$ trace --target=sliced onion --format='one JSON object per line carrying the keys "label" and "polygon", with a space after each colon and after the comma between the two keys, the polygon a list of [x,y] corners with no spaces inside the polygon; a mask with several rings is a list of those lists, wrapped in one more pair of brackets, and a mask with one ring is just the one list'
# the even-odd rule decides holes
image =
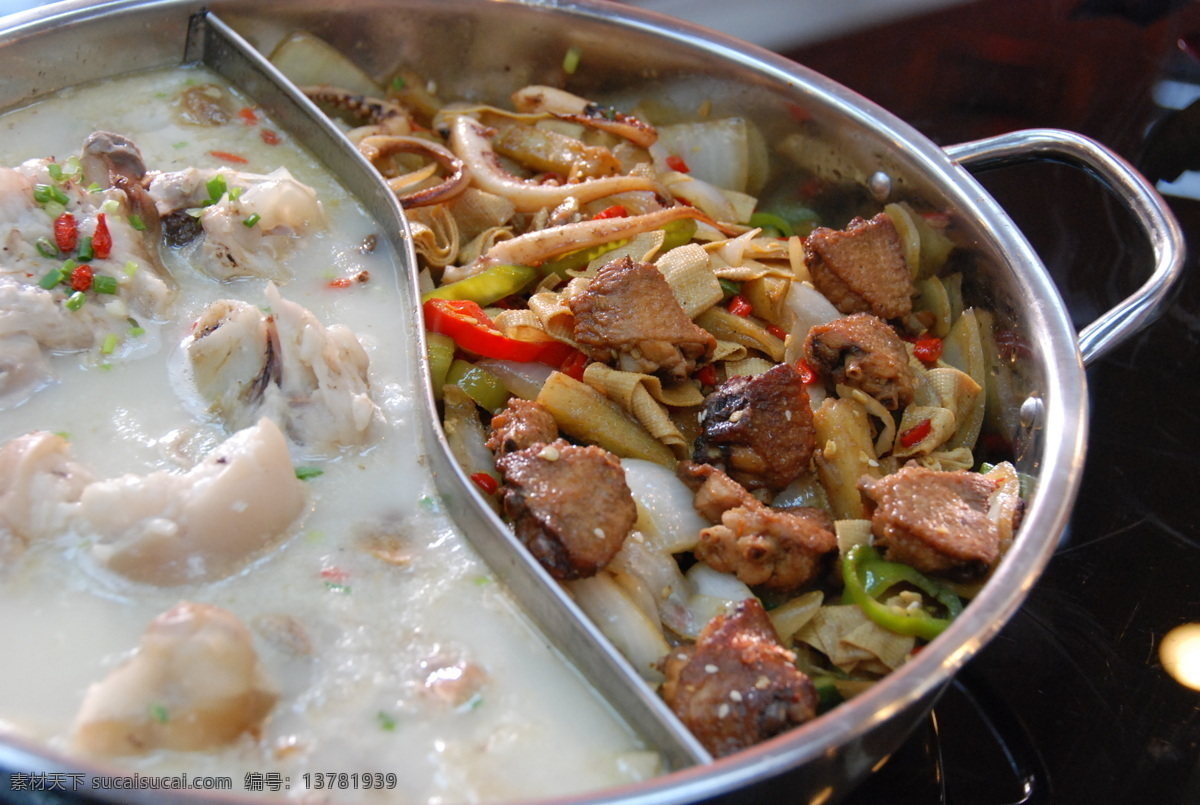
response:
{"label": "sliced onion", "polygon": [[663,678],[658,669],[658,662],[671,649],[661,630],[626,593],[610,574],[603,571],[594,577],[565,582],[583,611],[613,644],[619,652],[629,660],[644,679],[657,682]]}
{"label": "sliced onion", "polygon": [[663,182],[673,196],[685,201],[690,205],[700,210],[716,221],[737,222],[737,214],[734,207],[722,192],[721,188],[692,175],[676,172],[668,172],[661,175]]}
{"label": "sliced onion", "polygon": [[708,596],[722,599],[732,604],[755,597],[753,593],[748,586],[739,580],[732,574],[719,572],[704,564],[698,563],[688,570],[686,577],[692,585],[697,595]]}
{"label": "sliced onion", "polygon": [[794,319],[787,329],[792,335],[785,356],[785,361],[793,363],[803,358],[803,344],[811,327],[829,322],[843,316],[832,303],[811,285],[800,282],[793,282],[790,287],[785,302]]}
{"label": "sliced onion", "polygon": [[688,601],[687,609],[688,619],[686,623],[687,633],[681,632],[683,636],[694,639],[714,616],[729,613],[738,602],[754,597],[753,593],[746,585],[731,574],[721,573],[704,564],[698,563],[688,570],[686,577],[695,592]]}
{"label": "sliced onion", "polygon": [[772,507],[809,507],[828,508],[828,501],[824,488],[815,474],[805,473],[798,478],[778,493],[772,502]]}
{"label": "sliced onion", "polygon": [[668,467],[646,460],[625,458],[621,460],[627,483],[638,505],[641,521],[639,527],[649,540],[671,553],[694,549],[699,537],[700,531],[710,525],[694,508],[694,493]]}
{"label": "sliced onion", "polygon": [[551,366],[535,362],[526,363],[496,359],[486,359],[477,362],[477,366],[484,368],[490,373],[497,377],[510,393],[523,399],[530,400],[536,399],[546,380],[554,370]]}
{"label": "sliced onion", "polygon": [[657,145],[668,155],[673,154],[682,158],[687,164],[692,175],[718,187],[743,192],[758,192],[754,185],[760,183],[758,162],[761,157],[757,152],[761,147],[750,124],[742,118],[728,118],[719,120],[685,123],[660,127]]}
{"label": "sliced onion", "polygon": [[327,84],[359,94],[374,97],[382,96],[382,88],[338,50],[322,39],[305,32],[296,32],[281,41],[271,54],[270,59],[273,65],[299,86],[306,86]]}

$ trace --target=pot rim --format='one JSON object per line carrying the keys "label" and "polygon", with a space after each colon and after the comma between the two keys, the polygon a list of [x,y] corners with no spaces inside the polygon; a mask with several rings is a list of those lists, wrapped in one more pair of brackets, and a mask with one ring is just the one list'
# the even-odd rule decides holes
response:
{"label": "pot rim", "polygon": [[[951,159],[945,151],[897,116],[819,73],[762,48],[660,13],[601,0],[494,0],[631,29],[649,37],[666,39],[736,64],[778,86],[792,88],[899,147],[963,215],[977,222],[989,242],[983,245],[991,253],[1001,255],[1027,307],[1021,311],[1023,324],[1037,337],[1045,383],[1037,492],[1029,503],[1020,532],[991,580],[948,629],[915,657],[862,694],[838,706],[834,712],[735,755],[626,786],[570,796],[537,800],[542,803],[622,802],[632,805],[692,802],[718,795],[779,775],[861,737],[877,725],[937,694],[946,681],[1002,629],[1024,600],[1052,554],[1066,526],[1081,480],[1088,424],[1086,381],[1075,332],[1058,292],[1036,253],[1003,209],[970,173]],[[0,41],[36,36],[62,24],[83,24],[100,17],[157,8],[177,8],[186,16],[203,7],[193,0],[110,0],[98,3],[69,0],[0,19]],[[61,752],[12,736],[0,740],[0,766],[36,767],[98,775],[121,770],[68,756]],[[264,802],[263,797],[212,792],[157,792],[132,792],[134,801],[173,801]],[[211,3],[217,13],[239,5],[233,0]]]}

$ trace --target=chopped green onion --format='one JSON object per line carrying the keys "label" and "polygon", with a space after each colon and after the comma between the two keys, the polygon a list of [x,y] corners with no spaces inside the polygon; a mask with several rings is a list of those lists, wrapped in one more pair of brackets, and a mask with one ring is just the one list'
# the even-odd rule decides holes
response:
{"label": "chopped green onion", "polygon": [[261,216],[256,212],[248,217],[243,221],[243,225],[247,227],[247,228],[251,228],[257,224],[261,220]]}
{"label": "chopped green onion", "polygon": [[206,187],[209,194],[209,201],[215,205],[227,191],[227,185],[226,180],[223,174],[218,174],[206,182]]}
{"label": "chopped green onion", "polygon": [[348,585],[332,582],[325,582],[325,587],[331,592],[335,592],[343,594],[349,594],[352,588]]}
{"label": "chopped green onion", "polygon": [[87,261],[94,259],[93,236],[84,236],[79,239],[77,253],[80,260]]}
{"label": "chopped green onion", "polygon": [[68,258],[61,264],[60,269],[63,273],[64,277],[69,277],[70,273],[79,265],[74,259]]}
{"label": "chopped green onion", "polygon": [[238,187],[233,187],[228,191],[229,197],[231,201],[235,201],[244,193],[244,188]]}
{"label": "chopped green onion", "polygon": [[81,309],[86,304],[87,298],[83,291],[76,291],[69,296],[63,303],[68,310],[77,311]]}
{"label": "chopped green onion", "polygon": [[105,337],[100,350],[102,354],[109,355],[114,352],[119,342],[118,335],[109,332]]}
{"label": "chopped green onion", "polygon": [[51,185],[41,184],[35,184],[33,193],[34,199],[38,204],[44,204],[52,200],[53,196]]}
{"label": "chopped green onion", "polygon": [[136,319],[130,317],[126,319],[130,325],[129,336],[136,337],[145,334],[145,329],[140,326]]}
{"label": "chopped green onion", "polygon": [[144,231],[147,229],[146,225],[141,216],[134,214],[130,214],[127,219],[131,227],[135,230],[140,231]]}
{"label": "chopped green onion", "polygon": [[719,283],[723,292],[724,296],[729,297],[741,293],[741,288],[739,284],[732,280],[725,278],[719,278]]}
{"label": "chopped green onion", "polygon": [[118,290],[118,283],[116,278],[111,276],[95,274],[92,280],[92,289],[98,293],[107,294],[116,294]]}
{"label": "chopped green onion", "polygon": [[64,279],[64,272],[60,269],[56,268],[51,270],[41,278],[38,284],[42,288],[46,290],[51,290],[59,285]]}
{"label": "chopped green onion", "polygon": [[395,718],[389,714],[383,711],[379,711],[376,716],[376,718],[381,728],[386,731],[394,731],[397,723]]}
{"label": "chopped green onion", "polygon": [[65,205],[52,200],[42,205],[43,210],[52,220],[56,219],[66,211]]}
{"label": "chopped green onion", "polygon": [[131,277],[137,272],[138,268],[137,264],[132,261],[127,261],[124,267],[124,271],[126,275]]}
{"label": "chopped green onion", "polygon": [[35,244],[37,251],[44,257],[52,258],[58,256],[58,250],[55,244],[47,238],[43,237],[38,239]]}
{"label": "chopped green onion", "polygon": [[181,141],[176,143],[171,146],[175,149],[180,149],[184,148],[188,146],[188,141]]}
{"label": "chopped green onion", "polygon": [[158,723],[163,724],[167,723],[169,720],[169,713],[166,707],[159,703],[152,703],[149,708],[149,712],[152,719]]}
{"label": "chopped green onion", "polygon": [[397,76],[392,79],[391,84],[391,88],[395,90],[401,90],[405,89],[407,85],[405,79],[401,76]]}
{"label": "chopped green onion", "polygon": [[82,171],[82,165],[78,157],[74,156],[70,156],[67,161],[64,170],[64,174],[71,176],[79,175]]}
{"label": "chopped green onion", "polygon": [[120,206],[118,201],[110,198],[106,200],[101,204],[100,211],[107,214],[115,214],[118,210]]}
{"label": "chopped green onion", "polygon": [[63,177],[63,169],[61,165],[57,163],[51,163],[47,165],[47,171],[51,178],[57,181],[61,181]]}
{"label": "chopped green onion", "polygon": [[567,50],[562,63],[562,69],[568,74],[574,74],[578,68],[581,60],[582,52],[580,48],[573,46]]}
{"label": "chopped green onion", "polygon": [[295,475],[300,480],[307,480],[321,476],[324,472],[320,468],[308,466],[295,467]]}
{"label": "chopped green onion", "polygon": [[103,190],[102,186],[96,182],[92,182],[87,188],[87,193],[97,193]]}

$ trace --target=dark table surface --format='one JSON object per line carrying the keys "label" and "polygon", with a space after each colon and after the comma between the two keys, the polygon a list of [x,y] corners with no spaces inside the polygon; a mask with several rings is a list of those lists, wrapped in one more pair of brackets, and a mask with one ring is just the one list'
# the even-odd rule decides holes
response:
{"label": "dark table surface", "polygon": [[[1200,497],[1195,493],[1200,440],[1197,375],[1200,371],[1200,282],[1194,253],[1177,294],[1154,324],[1088,368],[1091,426],[1085,474],[1069,531],[1026,604],[999,636],[971,661],[926,722],[885,768],[847,799],[851,805],[949,803],[953,805],[1200,803],[1200,692],[1184,686],[1165,671],[1158,649],[1170,629],[1200,620]],[[898,114],[936,142],[947,144],[1022,128],[1052,126],[1081,131],[1112,147],[1156,181],[1200,166],[1200,106],[1188,108],[1200,91],[1200,8],[1194,4],[1135,0],[983,0],[786,54],[860,92]],[[1149,275],[1147,246],[1124,212],[1097,185],[1065,168],[1041,165],[990,173],[980,178],[1023,229],[1056,278],[1077,324],[1087,324]],[[1194,251],[1200,251],[1200,204],[1180,182],[1163,189]]]}

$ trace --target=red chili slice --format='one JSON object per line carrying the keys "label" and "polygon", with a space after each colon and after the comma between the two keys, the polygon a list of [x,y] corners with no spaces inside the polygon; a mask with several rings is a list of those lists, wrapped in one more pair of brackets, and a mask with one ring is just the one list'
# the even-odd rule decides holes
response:
{"label": "red chili slice", "polygon": [[816,383],[819,377],[818,373],[804,360],[800,360],[796,363],[795,367],[800,376],[801,382],[805,385],[812,385]]}
{"label": "red chili slice", "polygon": [[627,210],[623,205],[617,204],[609,207],[605,209],[593,216],[593,220],[597,220],[613,218],[621,218],[629,216]]}
{"label": "red chili slice", "polygon": [[249,160],[238,155],[229,152],[213,150],[209,152],[210,155],[218,159],[228,162],[239,164],[248,164]]}
{"label": "red chili slice", "polygon": [[278,145],[280,141],[280,137],[273,129],[263,128],[260,132],[260,138],[265,144],[272,145]]}
{"label": "red chili slice", "polygon": [[106,216],[103,212],[98,215],[92,242],[94,257],[103,259],[109,257],[112,247],[113,241],[106,220]]}
{"label": "red chili slice", "polygon": [[905,447],[911,447],[919,443],[930,434],[932,427],[931,419],[924,419],[911,428],[904,431],[900,434],[899,440],[901,445]]}
{"label": "red chili slice", "polygon": [[786,340],[788,334],[786,330],[776,325],[767,325],[768,332],[781,340]]}
{"label": "red chili slice", "polygon": [[90,289],[93,281],[93,270],[90,265],[85,265],[76,266],[72,271],[70,278],[70,285],[73,290],[82,292]]}
{"label": "red chili slice", "polygon": [[751,315],[753,308],[750,302],[742,294],[736,294],[730,299],[729,308],[729,312],[741,317],[747,317]]}
{"label": "red chili slice", "polygon": [[926,365],[932,365],[937,363],[941,356],[943,349],[943,343],[941,339],[932,336],[918,338],[914,344],[914,355]]}
{"label": "red chili slice", "polygon": [[78,229],[74,218],[72,214],[64,212],[57,217],[53,225],[56,244],[60,252],[71,252],[76,248],[78,240]]}
{"label": "red chili slice", "polygon": [[715,386],[719,379],[715,367],[711,364],[707,364],[698,369],[696,373],[696,379],[700,382],[702,386]]}
{"label": "red chili slice", "polygon": [[672,154],[665,159],[665,164],[673,170],[682,173],[690,173],[690,169],[685,160],[680,156]]}
{"label": "red chili slice", "polygon": [[484,492],[490,495],[495,493],[499,488],[499,481],[487,472],[478,472],[470,475],[470,479]]}
{"label": "red chili slice", "polygon": [[434,298],[425,302],[423,306],[424,319],[428,329],[451,337],[460,348],[480,356],[522,362],[540,362],[558,368],[575,349],[566,343],[555,341],[527,341],[510,338],[501,333],[479,305],[470,300],[447,300]]}
{"label": "red chili slice", "polygon": [[562,363],[559,368],[560,371],[576,380],[582,381],[585,369],[590,360],[586,354],[578,350],[574,350]]}

